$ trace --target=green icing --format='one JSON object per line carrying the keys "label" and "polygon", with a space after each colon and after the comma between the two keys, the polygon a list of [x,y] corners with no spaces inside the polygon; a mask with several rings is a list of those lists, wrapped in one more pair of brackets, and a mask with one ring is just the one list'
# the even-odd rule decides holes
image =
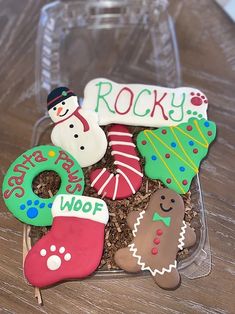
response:
{"label": "green icing", "polygon": [[141,95],[145,92],[147,92],[149,96],[150,94],[151,96],[151,91],[147,89],[143,89],[138,95],[136,98],[135,102],[134,103],[134,107],[133,111],[134,115],[138,116],[143,117],[149,114],[150,113],[150,109],[147,109],[144,114],[140,114],[136,112],[136,106],[139,99]]}
{"label": "green icing", "polygon": [[[108,102],[108,101],[104,98],[112,92],[112,84],[109,82],[100,82],[95,85],[98,86],[98,87],[97,103],[96,106],[95,111],[98,112],[99,110],[100,100],[102,99],[104,103],[105,103],[107,107],[110,112],[115,113],[115,111],[111,109]],[[109,87],[109,88],[108,92],[107,92],[103,94],[101,94],[101,90],[103,85],[108,85]]]}
{"label": "green icing", "polygon": [[141,154],[145,159],[145,172],[148,177],[152,179],[159,179],[169,188],[174,190],[178,193],[185,194],[189,189],[193,178],[198,171],[201,161],[206,155],[208,151],[209,145],[215,138],[216,134],[216,126],[214,122],[203,119],[199,120],[195,118],[190,118],[188,122],[177,125],[179,126],[164,127],[154,130],[145,130],[139,133],[137,139],[137,147]]}
{"label": "green icing", "polygon": [[184,116],[184,110],[183,108],[186,96],[186,94],[184,93],[182,93],[182,100],[180,104],[178,105],[174,104],[175,98],[175,93],[172,93],[172,97],[171,106],[175,108],[179,108],[180,110],[180,117],[177,119],[174,118],[173,115],[175,112],[175,110],[170,110],[169,112],[169,116],[172,121],[177,122],[181,122],[183,120]]}
{"label": "green icing", "polygon": [[32,192],[32,180],[40,173],[47,170],[53,170],[61,177],[61,185],[57,193],[58,194],[66,194],[71,192],[76,195],[82,195],[84,188],[84,178],[82,169],[74,158],[68,153],[62,150],[61,148],[49,145],[44,145],[35,147],[25,152],[13,162],[5,175],[2,188],[3,194],[3,198],[8,208],[16,218],[27,224],[38,226],[50,226],[52,222],[51,206],[56,196],[46,199],[42,199]]}

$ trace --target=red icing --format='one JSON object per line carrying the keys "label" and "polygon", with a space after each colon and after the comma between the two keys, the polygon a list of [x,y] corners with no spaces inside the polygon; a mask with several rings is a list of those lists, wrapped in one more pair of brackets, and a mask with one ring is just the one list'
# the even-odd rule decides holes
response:
{"label": "red icing", "polygon": [[195,96],[195,93],[191,93],[191,96],[193,96],[191,99],[191,104],[195,106],[201,106],[203,102],[205,103],[209,103],[208,102],[205,96],[199,93],[198,92]]}
{"label": "red icing", "polygon": [[187,125],[187,130],[190,131],[192,130],[192,126],[190,124],[188,127]]}
{"label": "red icing", "polygon": [[210,132],[209,130],[207,134],[209,135],[207,136],[209,136],[213,135],[212,134],[211,130]]}
{"label": "red icing", "polygon": [[162,131],[162,134],[166,134],[167,132],[164,128]]}
{"label": "red icing", "polygon": [[194,148],[196,149],[193,149],[193,153],[196,154],[198,153],[198,149]]}
{"label": "red icing", "polygon": [[169,178],[168,177],[166,181],[169,185],[171,183],[171,179]]}
{"label": "red icing", "polygon": [[154,241],[153,242],[157,245],[160,243],[160,239],[158,238],[154,238]]}
{"label": "red icing", "polygon": [[152,248],[151,252],[154,256],[155,255],[158,253],[158,249],[156,248]]}
{"label": "red icing", "polygon": [[[119,162],[124,164],[116,164],[117,174],[110,178],[111,172],[103,169],[98,169],[91,171],[90,176],[91,183],[95,182],[93,185],[94,189],[101,195],[107,198],[112,199],[122,199],[130,196],[134,194],[132,188],[136,192],[140,187],[142,183],[142,172],[139,160],[126,156],[115,153],[113,155],[115,162]],[[127,134],[131,134],[125,126],[119,125],[115,125],[110,127],[108,131],[108,138],[109,142],[116,142],[130,143],[130,146],[126,145],[115,144],[115,143],[111,146],[112,152],[117,152],[127,154],[134,157],[137,157],[135,146],[133,146],[133,141],[131,136],[124,136]],[[110,134],[112,132],[120,132],[125,134]],[[125,165],[126,165],[133,169],[126,168]],[[136,170],[140,173],[134,172],[132,169]],[[116,188],[116,196],[115,193],[115,186]],[[102,170],[103,172],[101,176]]]}
{"label": "red icing", "polygon": [[[131,109],[134,95],[132,91],[132,90],[127,87],[125,87],[121,89],[116,98],[114,106],[115,110],[118,114],[123,115],[127,114],[130,110]],[[118,101],[120,94],[124,91],[125,91],[129,92],[130,96],[130,98],[129,107],[125,110],[127,111],[120,112],[118,109]]]}
{"label": "red icing", "polygon": [[[27,279],[32,285],[40,288],[51,285],[57,282],[67,279],[83,278],[86,277],[96,270],[100,262],[103,250],[104,232],[104,224],[88,219],[69,217],[58,217],[60,216],[54,218],[51,230],[37,242],[29,252],[26,257],[24,265],[24,272]],[[55,270],[50,270],[47,266],[47,259],[53,255],[57,255],[61,260],[61,264],[59,268]],[[65,257],[68,252],[71,256],[70,260],[65,261]],[[41,256],[40,251],[43,249],[47,251],[45,256]],[[50,248],[53,244],[56,248],[56,251],[51,252]],[[58,250],[63,247],[65,248],[65,252],[61,254]]]}
{"label": "red icing", "polygon": [[187,180],[183,180],[182,183],[183,185],[187,185],[188,183],[188,181]]}
{"label": "red icing", "polygon": [[165,156],[167,159],[170,158],[170,154],[166,154]]}
{"label": "red icing", "polygon": [[140,143],[142,143],[142,145],[146,145],[147,142],[144,140]]}
{"label": "red icing", "polygon": [[158,229],[156,232],[157,235],[160,236],[164,233],[163,232],[161,229]]}

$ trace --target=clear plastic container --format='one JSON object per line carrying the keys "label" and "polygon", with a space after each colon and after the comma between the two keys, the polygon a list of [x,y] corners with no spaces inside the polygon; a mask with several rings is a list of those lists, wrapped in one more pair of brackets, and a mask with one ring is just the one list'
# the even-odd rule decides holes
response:
{"label": "clear plastic container", "polygon": [[[54,88],[60,86],[69,86],[82,98],[83,90],[89,80],[99,77],[104,77],[120,83],[138,83],[160,85],[168,87],[177,87],[182,85],[177,44],[172,18],[167,14],[167,0],[161,0],[127,0],[111,1],[105,0],[93,1],[62,2],[57,1],[43,7],[38,28],[36,64],[36,73],[37,101],[38,109],[42,114],[42,118],[35,123],[32,139],[32,146],[48,143],[51,121],[47,115],[46,106],[46,99],[49,92]],[[178,267],[183,274],[192,279],[207,275],[210,271],[211,265],[211,259],[206,220],[199,179],[198,175],[193,181],[191,190],[193,206],[199,211],[202,225],[200,232],[199,241],[189,258],[179,262]],[[121,270],[100,271],[95,272],[95,277],[127,276],[129,275]]]}

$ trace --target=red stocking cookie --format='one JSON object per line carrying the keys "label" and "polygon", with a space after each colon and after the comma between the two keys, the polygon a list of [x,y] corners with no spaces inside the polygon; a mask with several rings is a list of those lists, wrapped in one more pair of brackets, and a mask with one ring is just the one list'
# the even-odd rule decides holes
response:
{"label": "red stocking cookie", "polygon": [[104,238],[104,228],[109,216],[106,204],[103,200],[85,196],[65,195],[58,195],[55,200],[52,207],[53,222],[51,230],[41,239],[35,244],[26,257],[24,265],[24,272],[27,279],[33,286],[40,287],[45,287],[60,281],[68,279],[82,278],[87,276],[94,272],[98,266],[102,255]]}
{"label": "red stocking cookie", "polygon": [[127,219],[128,224],[133,231],[134,240],[128,247],[118,250],[115,255],[115,261],[120,268],[130,272],[138,272],[142,270],[149,270],[157,284],[161,287],[167,289],[176,289],[180,282],[180,277],[177,268],[176,253],[186,247],[190,247],[195,243],[196,239],[194,231],[184,222],[184,204],[181,196],[169,189],[165,188],[157,191],[151,197],[150,202],[146,211],[138,212],[131,212]]}
{"label": "red stocking cookie", "polygon": [[125,126],[119,125],[115,125],[110,128],[108,134],[109,145],[111,146],[112,150],[111,154],[114,156],[114,165],[116,165],[116,170],[117,174],[110,173],[106,168],[93,170],[90,174],[91,186],[93,186],[100,196],[102,195],[110,199],[123,199],[132,195],[136,193],[140,187],[142,183],[142,179],[143,175],[141,169],[139,161],[132,138],[132,135]]}

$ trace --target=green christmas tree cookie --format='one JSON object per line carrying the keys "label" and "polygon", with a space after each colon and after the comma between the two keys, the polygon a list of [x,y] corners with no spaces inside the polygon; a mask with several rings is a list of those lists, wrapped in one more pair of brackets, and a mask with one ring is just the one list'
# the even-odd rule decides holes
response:
{"label": "green christmas tree cookie", "polygon": [[216,134],[216,126],[214,122],[203,119],[199,120],[195,118],[191,118],[187,123],[180,124],[176,126],[168,127],[162,127],[155,130],[145,130],[139,133],[137,137],[137,147],[141,154],[145,159],[145,174],[152,179],[159,179],[169,188],[176,191],[178,193],[184,194],[189,190],[192,179],[198,173],[198,169],[201,161],[206,155],[208,151],[209,145],[215,138]]}

